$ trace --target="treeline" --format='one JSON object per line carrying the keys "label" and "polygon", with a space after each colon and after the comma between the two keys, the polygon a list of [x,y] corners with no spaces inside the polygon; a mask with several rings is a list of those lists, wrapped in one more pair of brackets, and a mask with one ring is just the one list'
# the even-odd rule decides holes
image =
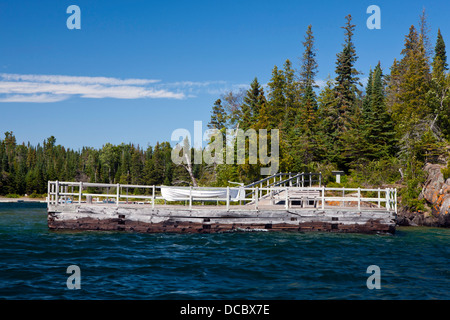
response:
{"label": "treeline", "polygon": [[[100,149],[84,147],[81,151],[67,149],[60,145],[56,145],[56,140],[53,136],[45,140],[42,145],[35,146],[22,144],[17,144],[15,136],[12,132],[6,132],[4,140],[0,140],[0,195],[41,195],[47,193],[47,180],[96,182],[103,183],[137,184],[156,185],[188,185],[190,180],[188,174],[182,167],[174,165],[171,160],[171,154],[172,148],[168,142],[158,143],[153,147],[149,147],[145,150],[132,144],[122,144],[117,146],[107,143]],[[194,173],[199,175],[199,166],[193,166]]]}
{"label": "treeline", "polygon": [[[421,168],[425,162],[444,162],[449,153],[446,147],[450,138],[450,78],[444,41],[439,29],[434,47],[429,37],[426,15],[424,10],[417,27],[413,25],[406,36],[400,60],[395,60],[389,70],[374,60],[375,67],[367,72],[367,84],[363,87],[361,83],[361,74],[355,67],[358,57],[353,39],[356,27],[350,15],[346,17],[342,49],[336,56],[335,78],[329,78],[325,86],[319,89],[316,82],[318,66],[312,25],[308,26],[303,43],[303,51],[297,71],[288,59],[281,68],[275,66],[266,89],[255,78],[247,91],[227,93],[214,103],[209,126],[220,130],[233,129],[280,129],[280,170],[295,172],[321,171],[329,174],[332,169],[341,169],[351,174],[345,181],[361,184],[382,185],[400,181],[406,186],[402,191],[404,204],[411,208],[420,208],[422,204],[418,197],[424,177]],[[259,176],[258,165],[219,165],[216,169],[216,182],[223,185],[230,180],[256,180]]]}

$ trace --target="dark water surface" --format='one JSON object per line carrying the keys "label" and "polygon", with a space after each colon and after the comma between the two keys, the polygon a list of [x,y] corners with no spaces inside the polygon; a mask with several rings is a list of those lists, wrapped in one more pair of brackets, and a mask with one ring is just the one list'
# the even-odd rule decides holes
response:
{"label": "dark water surface", "polygon": [[[450,299],[450,230],[433,228],[399,228],[395,235],[331,234],[327,233],[232,233],[203,235],[143,234],[112,232],[59,232],[47,230],[46,207],[42,204],[0,204],[0,299],[208,299],[261,299],[282,300],[363,299]],[[81,271],[81,290],[69,290],[65,284],[69,275],[66,271],[69,265],[78,265]],[[365,273],[370,265],[378,265],[381,271],[381,289],[368,290],[366,282],[371,274]]]}

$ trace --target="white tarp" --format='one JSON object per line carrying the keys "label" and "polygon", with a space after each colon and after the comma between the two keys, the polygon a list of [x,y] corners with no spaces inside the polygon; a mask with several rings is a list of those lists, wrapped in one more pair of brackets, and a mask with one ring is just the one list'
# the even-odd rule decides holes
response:
{"label": "white tarp", "polygon": [[[194,189],[179,187],[161,187],[161,192],[164,199],[168,201],[181,201],[188,200],[191,193],[193,200],[212,199],[216,198],[219,200],[226,201],[227,193],[227,188],[213,189]],[[230,188],[229,191],[230,197],[230,201],[237,201],[245,199],[245,190],[242,188]]]}

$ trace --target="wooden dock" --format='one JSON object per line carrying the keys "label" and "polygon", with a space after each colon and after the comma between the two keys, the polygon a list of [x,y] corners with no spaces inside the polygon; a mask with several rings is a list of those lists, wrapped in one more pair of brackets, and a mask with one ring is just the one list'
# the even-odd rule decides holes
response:
{"label": "wooden dock", "polygon": [[[141,232],[148,233],[166,232],[183,233],[202,233],[248,231],[313,231],[375,233],[395,233],[397,213],[397,193],[396,189],[327,188],[323,186],[305,186],[297,176],[279,178],[279,174],[254,186],[218,188],[200,188],[186,187],[182,189],[189,195],[182,201],[167,201],[162,195],[160,186],[147,186],[50,181],[48,185],[48,227],[54,230],[95,230]],[[227,198],[197,198],[192,195],[204,190],[217,190],[222,189]],[[239,189],[241,196],[233,199],[229,196],[232,189]]]}

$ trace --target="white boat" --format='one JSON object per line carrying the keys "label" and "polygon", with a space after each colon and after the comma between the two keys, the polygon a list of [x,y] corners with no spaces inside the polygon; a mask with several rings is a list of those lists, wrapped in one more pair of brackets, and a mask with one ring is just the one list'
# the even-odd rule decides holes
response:
{"label": "white boat", "polygon": [[[218,200],[225,201],[227,197],[227,188],[213,188],[209,189],[207,188],[197,189],[193,188],[192,191],[190,188],[182,187],[161,187],[161,192],[164,199],[168,201],[181,201],[188,200],[191,195],[193,200],[212,200],[216,199]],[[237,201],[245,199],[245,192],[244,188],[229,188],[230,201]]]}

